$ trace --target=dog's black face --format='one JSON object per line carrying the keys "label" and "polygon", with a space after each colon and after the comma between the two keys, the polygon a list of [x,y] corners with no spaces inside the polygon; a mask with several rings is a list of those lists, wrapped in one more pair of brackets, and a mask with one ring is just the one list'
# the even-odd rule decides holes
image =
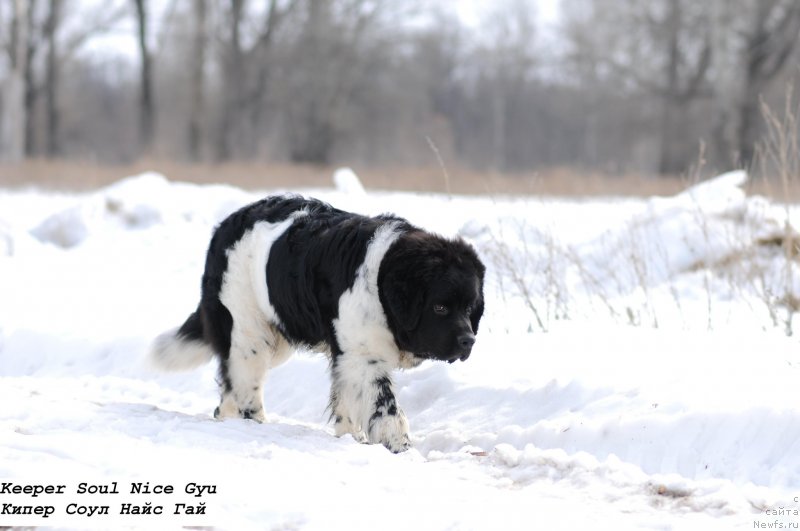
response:
{"label": "dog's black face", "polygon": [[452,362],[467,359],[470,355],[484,307],[483,298],[483,280],[485,269],[472,248],[463,242],[426,237],[422,246],[414,239],[400,243],[388,253],[382,265],[379,279],[381,300],[398,346],[418,357]]}
{"label": "dog's black face", "polygon": [[422,305],[418,326],[409,335],[411,346],[410,351],[421,357],[453,362],[457,360],[465,361],[470,355],[481,316],[483,312],[483,303],[479,276],[460,269],[450,268],[443,275],[428,286],[427,295]]}

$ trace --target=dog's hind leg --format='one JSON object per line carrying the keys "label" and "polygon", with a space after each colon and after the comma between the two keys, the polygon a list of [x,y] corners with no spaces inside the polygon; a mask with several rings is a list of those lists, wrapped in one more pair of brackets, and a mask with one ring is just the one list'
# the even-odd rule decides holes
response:
{"label": "dog's hind leg", "polygon": [[225,370],[221,372],[222,380],[221,384],[222,392],[221,402],[215,413],[216,418],[237,418],[252,419],[262,423],[265,419],[263,400],[263,387],[267,372],[287,359],[292,351],[291,347],[280,333],[271,326],[266,325],[259,329],[237,326],[235,319],[232,334],[231,348]]}
{"label": "dog's hind leg", "polygon": [[264,422],[263,383],[268,370],[286,360],[291,352],[290,345],[275,326],[274,309],[270,306],[265,273],[270,244],[290,224],[289,220],[279,226],[267,223],[258,223],[226,252],[227,266],[220,288],[219,301],[229,311],[231,320],[229,354],[220,356],[221,403],[215,412],[217,418],[249,418]]}

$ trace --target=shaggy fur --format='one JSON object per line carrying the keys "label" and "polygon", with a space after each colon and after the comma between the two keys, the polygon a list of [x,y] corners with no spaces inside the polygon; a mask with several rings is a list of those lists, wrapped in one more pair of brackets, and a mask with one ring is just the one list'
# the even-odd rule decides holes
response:
{"label": "shaggy fur", "polygon": [[472,247],[460,240],[450,240],[424,231],[392,215],[367,217],[338,210],[322,202],[295,196],[273,196],[247,206],[228,217],[217,227],[208,250],[199,306],[180,327],[155,339],[150,356],[163,369],[187,369],[218,357],[222,401],[214,413],[216,418],[238,417],[264,421],[262,385],[267,371],[286,360],[296,347],[305,346],[331,354],[331,383],[330,406],[337,436],[348,433],[361,442],[380,443],[396,453],[409,448],[408,421],[396,402],[391,373],[394,368],[414,366],[425,359],[452,361],[468,359],[483,310],[483,279],[485,269]]}

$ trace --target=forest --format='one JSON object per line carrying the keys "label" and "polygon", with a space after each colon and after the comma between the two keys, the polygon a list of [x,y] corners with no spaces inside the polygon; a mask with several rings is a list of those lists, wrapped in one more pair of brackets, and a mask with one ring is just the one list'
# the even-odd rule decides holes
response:
{"label": "forest", "polygon": [[5,164],[28,159],[69,159],[116,165],[147,158],[205,164],[233,161],[416,167],[435,164],[435,155],[451,164],[480,171],[511,173],[563,167],[615,175],[683,176],[701,156],[710,172],[753,166],[765,133],[764,111],[778,113],[797,104],[792,90],[799,73],[800,2],[793,0],[603,0],[470,2],[411,0],[107,0],[10,0],[0,2],[0,158]]}

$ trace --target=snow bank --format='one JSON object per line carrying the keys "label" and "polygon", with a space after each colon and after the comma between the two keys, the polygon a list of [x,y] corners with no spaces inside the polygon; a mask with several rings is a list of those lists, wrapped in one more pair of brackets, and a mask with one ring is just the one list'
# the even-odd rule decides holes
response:
{"label": "snow bank", "polygon": [[[500,289],[521,297],[531,306],[539,308],[539,327],[547,327],[545,321],[577,317],[588,307],[594,313],[605,313],[622,322],[659,324],[658,314],[670,313],[674,315],[701,310],[681,307],[684,303],[689,306],[704,298],[724,303],[734,296],[745,298],[750,306],[764,309],[759,320],[769,313],[783,312],[777,299],[793,300],[799,297],[800,264],[794,258],[787,260],[785,241],[800,242],[800,235],[790,222],[787,209],[772,204],[763,197],[748,197],[740,187],[747,181],[745,172],[737,171],[700,183],[673,197],[660,197],[633,204],[618,201],[617,213],[595,214],[596,206],[583,203],[571,209],[576,217],[559,223],[544,223],[521,211],[511,211],[477,230],[474,221],[466,224],[462,234],[475,235],[480,245],[496,266]],[[577,230],[573,227],[586,227],[578,219],[585,219],[603,229]],[[693,320],[697,323],[706,323],[711,317]],[[545,206],[534,203],[528,208],[535,209]],[[564,229],[565,223],[572,223],[573,229]],[[777,294],[772,301],[767,300],[771,293]]]}
{"label": "snow bank", "polygon": [[30,230],[31,234],[41,242],[53,244],[62,248],[69,248],[79,245],[94,231],[145,230],[157,224],[189,222],[199,215],[205,221],[218,222],[236,209],[248,202],[250,196],[242,191],[226,186],[216,186],[204,189],[194,185],[179,183],[171,183],[161,174],[150,172],[124,179],[82,199],[78,203],[51,214]]}
{"label": "snow bank", "polygon": [[[740,187],[746,183],[746,172],[736,171],[696,185],[671,198],[654,198],[647,202],[646,212],[633,216],[627,223],[627,231],[617,229],[606,232],[582,254],[586,261],[595,263],[599,271],[625,271],[622,275],[633,286],[641,283],[633,269],[636,265],[630,262],[638,260],[648,276],[645,282],[654,284],[691,270],[713,266],[741,256],[761,244],[784,236],[786,218],[784,210],[773,207],[762,197],[747,197]],[[793,228],[790,235],[797,236]]]}
{"label": "snow bank", "polygon": [[333,173],[333,181],[336,188],[339,192],[348,195],[353,195],[361,197],[365,196],[366,192],[359,178],[351,168],[340,168]]}
{"label": "snow bank", "polygon": [[[145,349],[154,336],[182,322],[197,303],[205,251],[213,226],[228,213],[259,196],[229,187],[172,183],[155,173],[132,177],[92,194],[65,196],[1,191],[0,256],[0,400],[9,406],[0,411],[0,479],[18,482],[153,481],[182,485],[197,479],[219,486],[219,495],[207,499],[209,519],[170,521],[177,525],[217,525],[223,528],[271,528],[506,529],[599,527],[733,529],[776,520],[770,511],[793,506],[800,489],[800,367],[796,340],[774,328],[763,301],[744,282],[730,291],[731,272],[758,266],[763,279],[784,286],[788,270],[776,239],[784,238],[789,213],[741,191],[743,173],[732,173],[667,199],[584,201],[441,197],[433,195],[364,192],[348,186],[312,192],[324,200],[368,214],[392,211],[445,236],[461,235],[480,246],[488,265],[487,308],[473,356],[465,364],[428,364],[397,374],[398,400],[411,422],[414,449],[400,456],[333,435],[327,420],[327,359],[312,353],[299,354],[270,373],[264,392],[269,422],[215,421],[210,417],[218,399],[213,364],[188,373],[155,374],[144,365]],[[10,522],[14,524],[84,527],[85,520],[61,519]],[[97,520],[99,527],[151,526],[164,520]],[[626,327],[630,314],[646,325],[656,316],[658,326]],[[800,517],[782,514],[783,524],[800,522]],[[539,333],[534,308],[549,333]]]}

